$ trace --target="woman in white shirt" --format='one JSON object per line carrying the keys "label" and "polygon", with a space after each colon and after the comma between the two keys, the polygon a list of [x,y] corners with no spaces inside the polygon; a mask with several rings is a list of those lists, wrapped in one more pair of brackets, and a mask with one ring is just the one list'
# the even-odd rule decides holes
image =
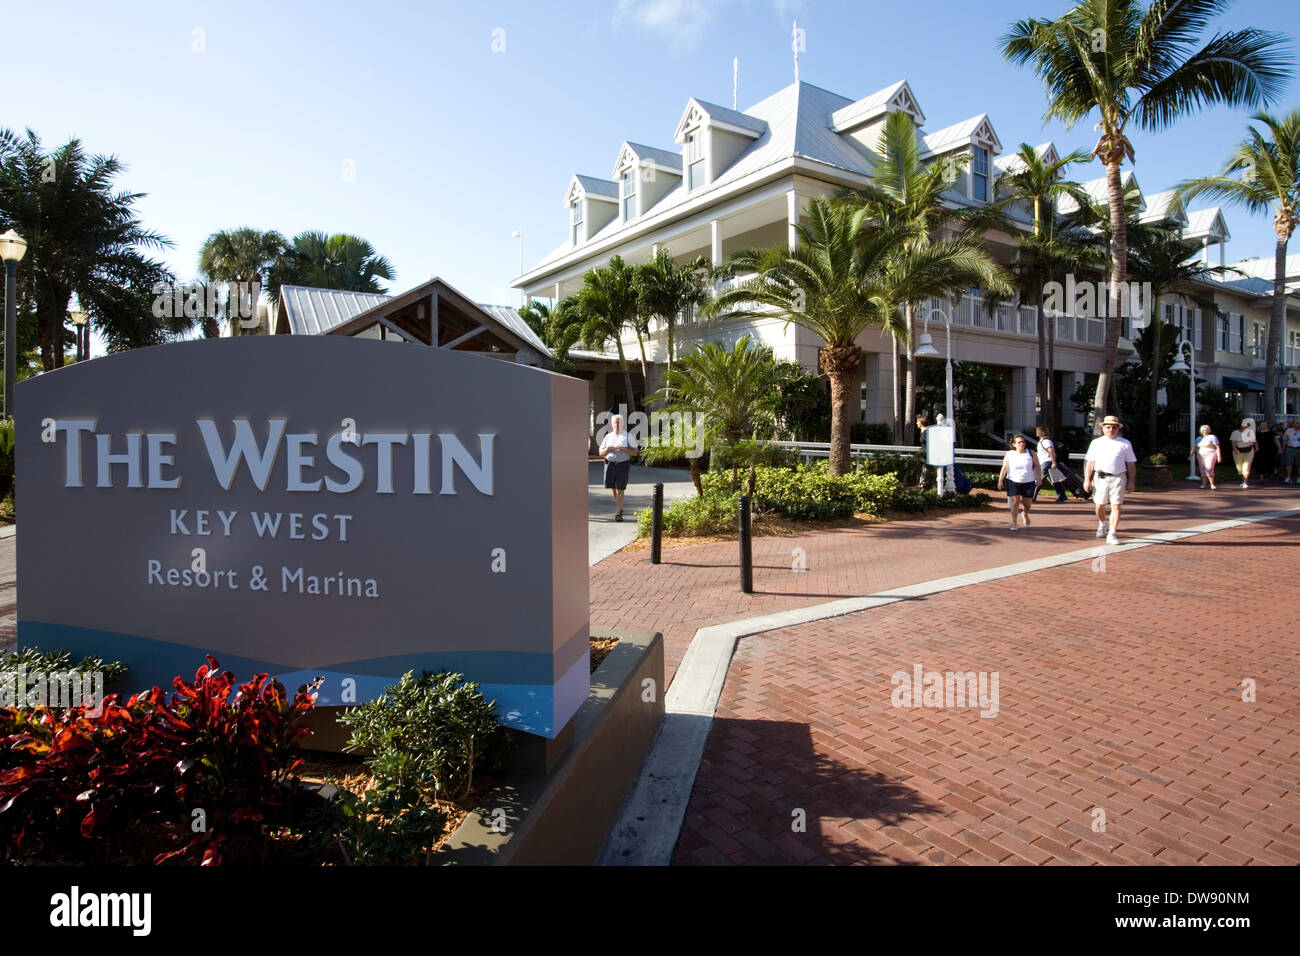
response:
{"label": "woman in white shirt", "polygon": [[1218,439],[1211,432],[1209,424],[1200,426],[1200,436],[1197,440],[1195,452],[1200,464],[1200,472],[1202,477],[1201,486],[1202,490],[1207,487],[1207,480],[1209,489],[1217,490],[1214,482],[1216,465],[1221,462],[1221,451]]}
{"label": "woman in white shirt", "polygon": [[630,458],[638,454],[636,443],[624,430],[624,423],[622,415],[615,414],[610,418],[610,430],[603,438],[600,445],[599,454],[606,460],[604,479],[605,488],[612,490],[616,509],[614,521],[623,522],[623,502],[630,471]]}
{"label": "woman in white shirt", "polygon": [[1017,514],[1023,514],[1025,527],[1030,525],[1029,511],[1038,487],[1042,481],[1042,472],[1036,456],[1027,449],[1026,438],[1018,435],[1012,441],[1012,449],[1005,454],[998,480],[998,490],[1006,489],[1011,516],[1010,530],[1017,531]]}

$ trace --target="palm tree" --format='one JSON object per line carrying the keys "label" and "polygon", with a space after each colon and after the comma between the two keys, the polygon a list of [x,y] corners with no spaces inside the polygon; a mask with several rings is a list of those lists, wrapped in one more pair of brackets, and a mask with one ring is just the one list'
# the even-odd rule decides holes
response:
{"label": "palm tree", "polygon": [[[1002,215],[995,209],[954,205],[943,197],[952,187],[953,179],[970,160],[968,155],[951,155],[930,163],[924,162],[913,119],[902,110],[888,113],[876,147],[878,157],[867,185],[846,198],[851,206],[866,208],[872,220],[891,229],[898,227],[910,233],[909,241],[894,253],[897,260],[925,247],[937,232],[956,230],[958,235],[973,236],[992,226],[1002,226]],[[906,345],[903,423],[913,421],[916,389],[915,360],[912,351],[917,299],[900,299],[905,315],[901,337],[897,321],[887,321],[896,350],[900,336]],[[999,269],[985,253],[981,269],[967,276],[970,284],[998,284]],[[905,277],[909,269],[905,261],[894,261],[893,271]],[[974,247],[968,244],[964,252],[972,262]]]}
{"label": "palm tree", "polygon": [[[1140,224],[1136,217],[1128,223],[1129,237],[1129,271],[1138,279],[1151,283],[1151,316],[1152,356],[1162,355],[1162,336],[1164,324],[1159,313],[1159,304],[1161,297],[1193,281],[1206,279],[1204,266],[1195,258],[1201,247],[1199,241],[1182,239],[1177,231],[1157,224]],[[1148,392],[1147,445],[1153,450],[1156,446],[1158,417],[1157,402],[1161,370],[1159,361],[1153,360]],[[1214,302],[1204,296],[1186,295],[1204,307],[1214,310]]]}
{"label": "palm tree", "polygon": [[[209,236],[200,248],[199,269],[207,281],[233,283],[256,282],[263,288],[268,287],[270,272],[286,253],[286,239],[275,230],[263,232],[246,226],[232,230],[221,230]],[[204,336],[210,338],[219,336],[216,318],[205,316],[203,322]],[[231,317],[231,335],[238,335],[242,326]]]}
{"label": "palm tree", "polygon": [[[819,367],[830,379],[832,406],[830,473],[843,474],[849,470],[849,397],[863,353],[855,340],[868,326],[885,324],[895,303],[950,294],[966,285],[969,275],[984,273],[988,260],[976,236],[967,235],[922,245],[913,242],[914,232],[909,225],[890,224],[867,226],[868,206],[853,208],[818,197],[810,201],[808,226],[796,226],[798,241],[794,249],[743,250],[735,253],[720,271],[722,275],[755,274],[711,299],[704,308],[708,317],[777,315],[818,335],[826,344],[819,352]],[[905,271],[895,266],[904,250],[909,262]]]}
{"label": "palm tree", "polygon": [[1300,218],[1300,108],[1280,120],[1263,111],[1253,119],[1268,128],[1269,139],[1256,127],[1248,127],[1249,136],[1235,147],[1222,175],[1183,182],[1178,189],[1185,199],[1206,195],[1241,205],[1256,213],[1272,212],[1276,239],[1273,293],[1266,345],[1265,386],[1268,423],[1273,424],[1278,409],[1277,380],[1285,310],[1285,286],[1287,246]]}
{"label": "palm tree", "polygon": [[1045,86],[1050,100],[1045,119],[1058,119],[1071,127],[1097,110],[1100,136],[1092,154],[1106,166],[1111,232],[1110,281],[1115,300],[1107,321],[1102,364],[1094,405],[1097,422],[1105,414],[1117,357],[1123,284],[1126,280],[1127,248],[1121,170],[1124,159],[1134,162],[1134,150],[1127,133],[1130,123],[1143,130],[1160,131],[1198,108],[1221,103],[1244,108],[1272,102],[1282,91],[1288,76],[1283,36],[1251,28],[1217,34],[1198,50],[1194,44],[1212,17],[1227,8],[1233,0],[1155,0],[1145,7],[1137,0],[1084,0],[1056,20],[1025,19],[1014,23],[1000,41],[1003,55],[1014,64],[1030,64]]}
{"label": "palm tree", "polygon": [[633,281],[638,299],[638,311],[641,316],[659,318],[667,332],[667,367],[671,369],[675,356],[675,327],[679,314],[702,303],[707,296],[707,289],[702,278],[708,271],[708,261],[701,255],[678,265],[666,249],[660,248],[648,263],[637,268]]}
{"label": "palm tree", "polygon": [[542,340],[551,353],[555,363],[555,370],[562,373],[570,373],[574,368],[568,357],[569,351],[581,338],[581,322],[575,298],[570,297],[561,300],[552,307],[539,300],[530,300],[528,304],[517,311],[529,326]]}
{"label": "palm tree", "polygon": [[71,334],[67,329],[69,301],[74,293],[90,317],[90,324],[114,351],[161,343],[184,330],[187,321],[157,318],[153,311],[155,288],[170,286],[174,275],[161,263],[147,257],[143,249],[162,250],[172,245],[169,239],[142,226],[133,206],[144,194],[116,191],[114,181],[126,168],[115,156],[87,155],[76,138],[47,153],[36,134],[28,129],[25,138],[0,128],[0,232],[13,228],[28,241],[28,250],[18,275],[19,348],[38,343],[42,366],[47,370],[62,366]]}
{"label": "palm tree", "polygon": [[347,234],[328,235],[320,231],[305,231],[295,236],[283,255],[270,270],[271,293],[278,301],[280,287],[284,284],[373,293],[382,293],[386,291],[378,280],[395,280],[395,272],[388,259],[379,255],[371,244],[363,238]]}
{"label": "palm tree", "polygon": [[[1089,199],[1079,184],[1064,177],[1069,166],[1088,161],[1089,156],[1080,149],[1051,162],[1029,144],[1021,142],[1013,168],[998,180],[996,190],[1002,205],[1025,202],[1031,211],[1032,233],[1027,239],[1023,237],[1017,241],[1017,271],[1022,279],[1038,280],[1026,283],[1031,291],[1032,304],[1040,308],[1037,329],[1038,346],[1037,391],[1043,398],[1038,423],[1051,422],[1055,397],[1052,390],[1053,372],[1049,369],[1047,331],[1041,308],[1041,289],[1049,278],[1052,260],[1051,245],[1057,222],[1057,207],[1061,199],[1069,197],[1081,206]],[[1053,320],[1050,335],[1055,336],[1055,324]]]}
{"label": "palm tree", "polygon": [[628,406],[635,408],[635,394],[622,342],[624,329],[635,328],[637,312],[637,297],[633,282],[635,271],[618,255],[614,255],[605,266],[590,270],[584,275],[583,284],[576,297],[576,306],[583,344],[592,349],[602,349],[610,339],[614,340],[625,386]]}

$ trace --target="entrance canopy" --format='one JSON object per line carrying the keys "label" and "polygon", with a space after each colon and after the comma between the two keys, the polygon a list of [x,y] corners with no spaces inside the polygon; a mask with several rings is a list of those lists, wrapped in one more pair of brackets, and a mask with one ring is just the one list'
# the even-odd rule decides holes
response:
{"label": "entrance canopy", "polygon": [[381,339],[449,349],[487,353],[520,364],[550,367],[553,361],[544,344],[512,308],[477,305],[441,279],[435,278],[396,296],[290,286],[282,288],[282,304],[275,328],[276,334],[324,334]]}
{"label": "entrance canopy", "polygon": [[1224,375],[1223,380],[1223,386],[1225,390],[1241,392],[1252,391],[1263,392],[1265,389],[1265,384],[1252,379],[1233,377]]}

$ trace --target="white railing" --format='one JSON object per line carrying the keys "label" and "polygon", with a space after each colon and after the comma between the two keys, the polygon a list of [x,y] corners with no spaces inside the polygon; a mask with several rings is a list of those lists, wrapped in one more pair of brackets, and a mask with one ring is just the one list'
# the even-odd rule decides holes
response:
{"label": "white railing", "polygon": [[[988,466],[991,471],[999,470],[1006,451],[1002,450],[956,448],[955,461],[960,465],[973,465]],[[923,449],[915,446],[859,444],[850,444],[850,458],[871,458],[879,454],[907,455],[919,453]],[[795,450],[806,463],[814,458],[829,458],[830,442],[810,442],[770,441],[769,445]],[[1070,460],[1084,461],[1085,456],[1079,453],[1069,455]]]}

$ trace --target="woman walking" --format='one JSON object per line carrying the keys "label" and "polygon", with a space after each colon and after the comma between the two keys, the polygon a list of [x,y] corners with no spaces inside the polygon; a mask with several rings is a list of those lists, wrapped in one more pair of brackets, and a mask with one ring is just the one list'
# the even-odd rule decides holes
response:
{"label": "woman walking", "polygon": [[630,459],[638,453],[636,444],[624,430],[623,416],[615,413],[610,420],[610,430],[601,441],[599,452],[606,462],[604,476],[604,486],[612,491],[616,510],[614,516],[614,522],[623,522],[623,504],[630,471]]}
{"label": "woman walking", "polygon": [[1239,429],[1233,431],[1230,436],[1230,441],[1235,467],[1241,479],[1241,488],[1248,488],[1252,463],[1259,448],[1254,419],[1244,418],[1240,424]]}
{"label": "woman walking", "polygon": [[1042,473],[1037,457],[1027,449],[1026,438],[1017,435],[1012,442],[1012,449],[1005,454],[998,480],[998,491],[1006,489],[1010,511],[1010,530],[1017,531],[1017,516],[1022,513],[1026,528],[1030,525],[1029,511],[1038,487],[1042,481]]}
{"label": "woman walking", "polygon": [[1199,459],[1202,490],[1208,486],[1210,490],[1217,490],[1214,482],[1216,465],[1221,462],[1221,451],[1218,439],[1211,432],[1211,427],[1207,424],[1200,427],[1200,437],[1196,440],[1195,455]]}

